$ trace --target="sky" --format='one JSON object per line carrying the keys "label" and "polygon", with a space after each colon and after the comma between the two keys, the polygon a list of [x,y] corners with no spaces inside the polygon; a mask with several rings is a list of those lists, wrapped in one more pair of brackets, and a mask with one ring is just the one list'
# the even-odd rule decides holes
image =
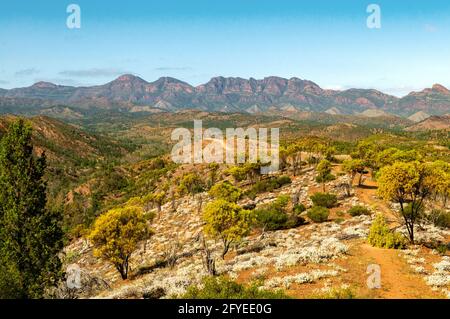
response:
{"label": "sky", "polygon": [[[229,0],[225,1],[207,0],[138,0],[116,1],[94,0],[42,0],[38,1],[2,0],[0,4],[0,88],[25,87],[39,81],[49,81],[57,84],[78,86],[104,84],[125,73],[135,74],[148,81],[154,81],[162,76],[171,76],[197,86],[215,76],[228,76],[259,79],[269,76],[296,77],[313,81],[324,88],[339,89],[356,88],[374,88],[399,97],[438,83],[450,87],[450,0],[369,0],[313,1],[291,0]],[[67,6],[72,3],[80,6],[81,28],[67,28]],[[366,20],[372,14],[367,12],[367,5],[378,4],[381,11],[381,28],[368,28]]]}

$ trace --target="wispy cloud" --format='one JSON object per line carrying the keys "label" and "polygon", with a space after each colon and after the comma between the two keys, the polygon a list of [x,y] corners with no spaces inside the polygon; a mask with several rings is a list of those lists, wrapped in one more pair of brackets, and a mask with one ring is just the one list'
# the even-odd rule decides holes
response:
{"label": "wispy cloud", "polygon": [[189,67],[174,67],[164,66],[162,67],[158,67],[153,70],[156,71],[184,71],[191,70],[191,68]]}
{"label": "wispy cloud", "polygon": [[29,68],[21,70],[15,72],[15,76],[21,77],[25,76],[29,76],[34,75],[40,73],[40,71],[35,68]]}
{"label": "wispy cloud", "polygon": [[8,81],[0,80],[0,84],[9,84],[9,82]]}
{"label": "wispy cloud", "polygon": [[128,73],[134,73],[120,69],[112,68],[90,68],[92,69],[72,70],[65,70],[58,73],[59,75],[69,77],[106,77],[117,76],[122,75]]}

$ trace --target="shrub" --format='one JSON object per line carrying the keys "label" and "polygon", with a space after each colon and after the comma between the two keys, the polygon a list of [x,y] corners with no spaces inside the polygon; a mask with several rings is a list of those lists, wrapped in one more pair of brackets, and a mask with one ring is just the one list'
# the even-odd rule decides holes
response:
{"label": "shrub", "polygon": [[315,181],[318,183],[324,183],[335,180],[337,178],[332,174],[331,173],[324,175],[320,175],[316,176]]}
{"label": "shrub", "polygon": [[327,193],[323,193],[317,192],[310,197],[314,205],[329,208],[331,208],[335,206],[337,202],[337,196],[333,194]]}
{"label": "shrub", "polygon": [[445,212],[447,211],[437,209],[433,209],[429,214],[427,217],[429,221],[431,221],[435,226],[440,227],[446,228],[450,228],[450,212]]}
{"label": "shrub", "polygon": [[305,218],[302,217],[295,214],[290,214],[284,228],[287,229],[297,227],[305,224],[306,222]]}
{"label": "shrub", "polygon": [[184,295],[180,296],[183,299],[287,299],[288,297],[282,290],[276,291],[262,290],[256,283],[249,286],[245,286],[222,276],[220,277],[206,277],[203,281],[203,287],[191,286],[189,287]]}
{"label": "shrub", "polygon": [[292,182],[290,177],[285,175],[281,175],[283,176],[280,176],[276,179],[278,184],[280,185],[280,187],[284,185],[289,184]]}
{"label": "shrub", "polygon": [[283,175],[275,178],[272,178],[256,182],[252,187],[251,189],[247,191],[246,195],[251,198],[255,198],[257,194],[265,192],[270,192],[283,186],[287,184],[291,183],[291,179],[287,176]]}
{"label": "shrub", "polygon": [[298,215],[304,212],[305,210],[306,212],[306,208],[305,205],[304,205],[300,203],[301,204],[296,204],[293,208],[293,212]]}
{"label": "shrub", "polygon": [[312,208],[308,210],[307,215],[312,221],[319,223],[323,222],[327,220],[329,215],[329,211],[327,208],[319,206],[313,206]]}
{"label": "shrub", "polygon": [[341,211],[337,211],[336,214],[337,216],[342,217],[345,215],[345,212]]}
{"label": "shrub", "polygon": [[371,214],[370,210],[363,206],[357,205],[358,206],[354,206],[348,210],[348,214],[352,216],[369,215]]}
{"label": "shrub", "polygon": [[246,172],[244,168],[240,166],[233,166],[227,170],[227,173],[233,176],[233,178],[237,181],[242,181],[246,179]]}
{"label": "shrub", "polygon": [[284,228],[288,220],[288,216],[285,210],[289,200],[287,196],[280,196],[272,203],[255,210],[255,215],[257,224],[265,230],[276,230]]}
{"label": "shrub", "polygon": [[447,245],[443,244],[439,244],[436,248],[436,250],[440,255],[444,256],[446,253],[448,249]]}
{"label": "shrub", "polygon": [[289,197],[286,195],[279,195],[275,201],[274,201],[272,205],[278,209],[285,209],[289,202]]}
{"label": "shrub", "polygon": [[159,287],[155,288],[154,288],[148,291],[144,291],[143,296],[141,296],[145,299],[159,299],[165,296],[166,294],[165,290],[163,288]]}
{"label": "shrub", "polygon": [[350,288],[333,288],[323,294],[315,295],[311,298],[315,299],[354,299],[357,297],[355,292]]}
{"label": "shrub", "polygon": [[222,199],[226,200],[230,202],[237,202],[240,198],[242,194],[241,190],[233,185],[229,182],[227,181],[223,181],[211,187],[209,191],[209,195],[216,199]]}
{"label": "shrub", "polygon": [[297,213],[289,214],[285,211],[289,201],[289,197],[285,195],[281,195],[272,203],[255,210],[255,216],[257,225],[265,230],[275,230],[291,228],[299,226],[305,223],[304,218],[300,217]]}
{"label": "shrub", "polygon": [[369,244],[375,247],[384,248],[402,249],[406,247],[405,238],[401,234],[394,232],[390,230],[383,215],[379,214],[374,221],[369,231],[368,240]]}
{"label": "shrub", "polygon": [[255,215],[257,224],[265,230],[270,230],[268,231],[276,230],[284,228],[285,225],[288,219],[288,215],[284,211],[280,211],[271,207],[262,207],[262,208],[255,210]]}

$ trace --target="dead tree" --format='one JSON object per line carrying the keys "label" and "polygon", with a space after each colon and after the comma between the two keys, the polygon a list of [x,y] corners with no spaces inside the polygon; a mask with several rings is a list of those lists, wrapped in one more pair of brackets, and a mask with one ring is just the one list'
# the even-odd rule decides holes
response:
{"label": "dead tree", "polygon": [[215,260],[213,256],[212,255],[211,251],[207,246],[204,236],[201,237],[203,249],[203,265],[205,269],[210,275],[214,276],[217,274],[215,266]]}

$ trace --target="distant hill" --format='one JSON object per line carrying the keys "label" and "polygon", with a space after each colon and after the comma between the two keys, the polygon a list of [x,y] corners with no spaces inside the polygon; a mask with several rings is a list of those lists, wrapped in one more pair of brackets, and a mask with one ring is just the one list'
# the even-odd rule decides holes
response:
{"label": "distant hill", "polygon": [[431,116],[425,112],[421,111],[418,112],[408,117],[408,119],[414,122],[421,122]]}
{"label": "distant hill", "polygon": [[378,109],[368,109],[363,112],[360,113],[361,116],[372,117],[376,117],[389,115],[387,113],[382,110]]}
{"label": "distant hill", "polygon": [[0,112],[5,113],[28,109],[35,110],[59,104],[90,110],[94,109],[113,110],[123,112],[152,112],[159,110],[172,112],[188,108],[211,111],[259,113],[272,109],[293,112],[325,112],[333,114],[368,114],[379,116],[384,112],[406,117],[421,111],[433,115],[441,115],[450,112],[450,90],[436,83],[432,88],[417,92],[413,92],[402,98],[397,97],[372,89],[352,89],[341,91],[323,89],[314,82],[293,77],[289,79],[272,76],[260,80],[234,77],[215,77],[206,83],[195,87],[185,82],[169,77],[163,77],[153,82],[148,82],[138,76],[126,74],[106,84],[87,87],[64,86],[46,82],[39,82],[29,87],[6,90],[0,90]]}
{"label": "distant hill", "polygon": [[[51,174],[71,174],[70,171],[75,168],[89,167],[109,157],[118,158],[125,154],[125,149],[115,142],[105,137],[90,134],[74,126],[46,116],[37,116],[27,119],[32,126],[33,130],[33,143],[37,152],[45,152],[48,161]],[[8,114],[7,116],[0,116],[0,136],[6,133],[10,124],[19,118]]]}
{"label": "distant hill", "polygon": [[450,114],[445,114],[447,115],[439,116],[432,116],[418,123],[407,128],[405,129],[408,131],[422,131],[437,130],[441,130],[450,131]]}

